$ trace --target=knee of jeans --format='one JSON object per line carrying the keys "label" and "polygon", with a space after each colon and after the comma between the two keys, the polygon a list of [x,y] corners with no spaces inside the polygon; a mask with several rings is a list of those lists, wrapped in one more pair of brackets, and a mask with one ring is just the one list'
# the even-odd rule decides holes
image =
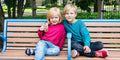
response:
{"label": "knee of jeans", "polygon": [[83,48],[83,47],[79,45],[79,47],[77,43],[74,43],[70,46],[74,49],[78,49],[82,50]]}
{"label": "knee of jeans", "polygon": [[99,49],[99,50],[103,48],[103,43],[100,41],[97,42]]}
{"label": "knee of jeans", "polygon": [[45,41],[44,40],[40,40],[37,44],[37,46],[41,46],[45,45]]}
{"label": "knee of jeans", "polygon": [[57,48],[53,49],[52,53],[56,56],[60,54],[60,50],[58,46]]}

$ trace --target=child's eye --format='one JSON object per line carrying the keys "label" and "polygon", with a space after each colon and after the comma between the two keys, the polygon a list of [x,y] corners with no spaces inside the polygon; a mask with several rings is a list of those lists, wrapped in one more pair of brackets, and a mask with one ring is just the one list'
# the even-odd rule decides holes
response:
{"label": "child's eye", "polygon": [[72,12],[71,14],[73,14]]}
{"label": "child's eye", "polygon": [[59,17],[54,17],[57,18]]}

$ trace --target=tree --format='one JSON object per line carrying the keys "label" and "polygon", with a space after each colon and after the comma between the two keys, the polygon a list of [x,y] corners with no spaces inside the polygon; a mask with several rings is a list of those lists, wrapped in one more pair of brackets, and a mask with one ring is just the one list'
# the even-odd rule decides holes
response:
{"label": "tree", "polygon": [[26,4],[24,4],[24,0],[18,0],[17,11],[17,15],[20,20],[23,16],[23,15],[25,8]]}
{"label": "tree", "polygon": [[90,6],[91,4],[96,2],[96,0],[76,0],[76,5],[79,7],[83,10],[87,10],[87,12],[90,12],[92,10],[89,8],[89,4]]}
{"label": "tree", "polygon": [[4,14],[1,4],[1,0],[0,1],[0,30],[2,33],[4,26],[3,28],[4,18]]}
{"label": "tree", "polygon": [[[8,18],[12,18],[12,16],[10,15],[13,15],[13,18],[15,18],[15,14],[16,4],[16,0],[4,0],[4,3],[7,5],[8,9]],[[13,8],[12,10],[11,12],[11,8]],[[12,12],[13,10],[13,13]],[[11,14],[11,13],[12,13],[12,14]]]}
{"label": "tree", "polygon": [[98,12],[98,0],[96,0],[95,4],[94,5],[94,12]]}
{"label": "tree", "polygon": [[35,20],[36,17],[36,0],[32,0],[32,15]]}

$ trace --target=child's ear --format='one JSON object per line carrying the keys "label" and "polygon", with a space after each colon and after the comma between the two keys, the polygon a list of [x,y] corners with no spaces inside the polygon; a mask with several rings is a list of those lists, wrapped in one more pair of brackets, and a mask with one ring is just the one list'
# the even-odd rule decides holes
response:
{"label": "child's ear", "polygon": [[75,18],[77,15],[77,13],[75,13]]}

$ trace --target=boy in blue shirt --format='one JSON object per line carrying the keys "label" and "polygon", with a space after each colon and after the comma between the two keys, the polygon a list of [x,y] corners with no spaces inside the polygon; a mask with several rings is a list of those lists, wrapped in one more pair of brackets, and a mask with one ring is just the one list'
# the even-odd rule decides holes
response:
{"label": "boy in blue shirt", "polygon": [[[66,32],[71,32],[72,34],[71,48],[72,50],[71,55],[72,57],[76,57],[80,55],[84,56],[93,57],[100,57],[104,58],[108,56],[108,55],[107,51],[103,50],[101,50],[103,47],[103,43],[99,41],[95,42],[91,42],[89,32],[86,27],[83,21],[82,20],[78,20],[74,18],[77,16],[77,7],[75,5],[71,4],[67,4],[64,8],[64,10],[63,10],[66,20],[63,21],[63,25],[65,26]],[[100,50],[102,51],[97,51]]]}

